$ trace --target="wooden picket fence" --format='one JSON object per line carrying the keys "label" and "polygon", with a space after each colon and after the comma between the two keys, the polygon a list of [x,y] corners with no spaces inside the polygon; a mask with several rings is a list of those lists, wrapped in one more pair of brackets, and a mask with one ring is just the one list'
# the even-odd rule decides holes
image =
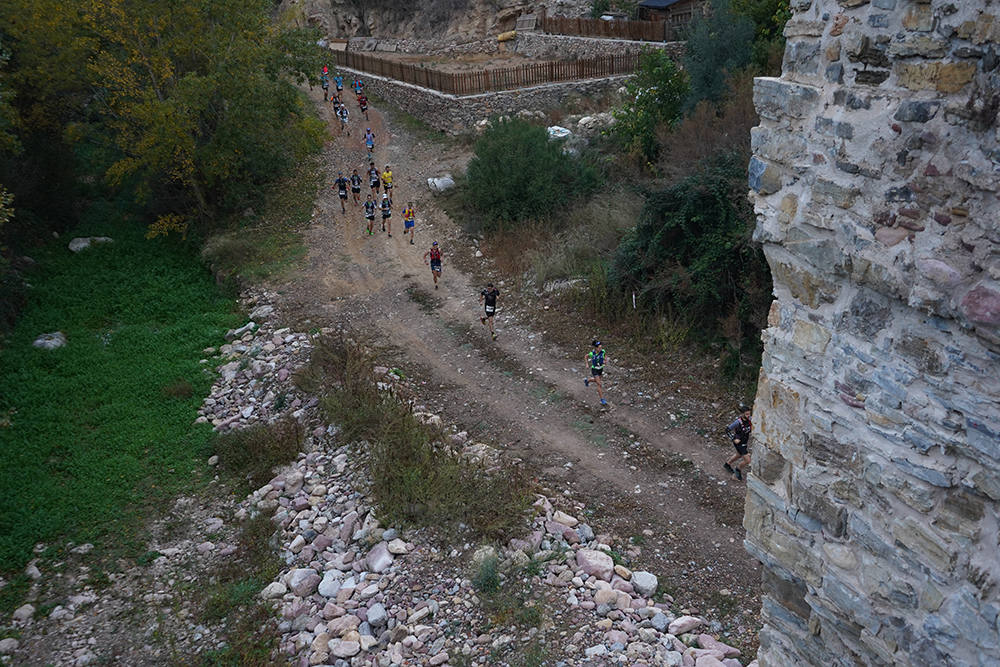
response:
{"label": "wooden picket fence", "polygon": [[643,41],[672,41],[676,37],[670,24],[665,21],[607,20],[584,18],[573,18],[558,16],[549,16],[542,12],[539,16],[538,26],[541,31],[552,34],[609,38]]}
{"label": "wooden picket fence", "polygon": [[428,67],[391,60],[367,53],[348,51],[332,51],[333,60],[337,65],[421,86],[449,94],[468,95],[495,91],[516,89],[553,82],[631,74],[638,68],[639,54],[621,54],[571,61],[557,61],[534,63],[510,67],[468,72],[445,72]]}

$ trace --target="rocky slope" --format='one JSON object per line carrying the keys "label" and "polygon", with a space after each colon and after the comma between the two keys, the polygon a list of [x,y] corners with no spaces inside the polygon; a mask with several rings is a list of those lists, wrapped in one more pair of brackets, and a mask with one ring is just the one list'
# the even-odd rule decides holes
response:
{"label": "rocky slope", "polygon": [[328,37],[341,38],[360,36],[437,39],[475,39],[513,28],[517,15],[545,9],[550,15],[583,16],[589,13],[591,3],[587,0],[543,0],[535,2],[525,2],[518,0],[417,0],[407,3],[401,3],[394,0],[282,0],[278,13],[290,20],[319,27]]}

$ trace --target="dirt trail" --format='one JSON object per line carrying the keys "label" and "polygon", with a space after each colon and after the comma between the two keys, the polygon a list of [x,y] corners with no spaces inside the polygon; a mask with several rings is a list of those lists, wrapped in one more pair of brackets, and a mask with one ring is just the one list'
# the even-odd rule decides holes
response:
{"label": "dirt trail", "polygon": [[[351,95],[351,137],[338,136],[328,145],[324,160],[329,177],[307,236],[308,267],[276,288],[283,296],[281,306],[289,315],[317,326],[343,325],[372,336],[399,351],[398,364],[423,382],[425,402],[476,437],[495,443],[528,462],[548,487],[563,490],[592,509],[596,525],[630,542],[644,567],[657,568],[681,605],[731,616],[748,638],[754,631],[759,571],[743,549],[742,511],[745,486],[722,474],[723,447],[706,447],[706,439],[674,423],[666,410],[645,408],[641,399],[658,402],[675,387],[651,386],[628,378],[608,391],[609,408],[599,406],[594,390],[583,387],[584,358],[589,340],[584,336],[579,349],[560,349],[501,299],[497,322],[499,341],[493,342],[479,320],[478,292],[483,287],[454,266],[454,254],[476,251],[436,204],[426,185],[426,177],[464,168],[469,149],[420,137],[392,126],[389,118],[373,108],[366,123]],[[376,135],[375,166],[390,164],[395,176],[392,239],[382,232],[366,235],[362,210],[348,200],[346,216],[331,185],[338,172],[367,171],[364,129],[371,126]],[[441,288],[435,291],[422,257],[433,239],[440,242],[445,256]],[[412,199],[417,210],[416,245],[402,235],[401,208]],[[627,374],[615,370],[614,344],[609,344],[608,381]],[[502,275],[494,278],[503,293]]]}

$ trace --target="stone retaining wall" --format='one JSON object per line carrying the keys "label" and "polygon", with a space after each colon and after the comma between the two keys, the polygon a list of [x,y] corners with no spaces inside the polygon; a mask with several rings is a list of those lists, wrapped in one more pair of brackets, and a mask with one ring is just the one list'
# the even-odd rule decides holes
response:
{"label": "stone retaining wall", "polygon": [[755,408],[755,440],[745,519],[747,550],[765,565],[760,665],[1000,665],[998,521],[1000,478],[1000,133],[996,111],[1000,104],[1000,6],[990,0],[792,0],[794,15],[784,31],[788,38],[782,77],[757,79],[754,98],[762,123],[753,131],[750,182],[758,218],[757,232],[773,272],[775,299],[764,335],[765,351]]}
{"label": "stone retaining wall", "polygon": [[[598,98],[613,94],[624,82],[624,76],[549,84],[524,89],[466,96],[456,96],[362,72],[358,72],[365,82],[367,91],[425,122],[433,128],[452,134],[472,131],[475,122],[496,115],[513,115],[522,110],[542,111],[564,106],[569,99],[576,97]],[[340,68],[346,72],[354,72],[347,68]]]}
{"label": "stone retaining wall", "polygon": [[644,42],[640,41],[553,35],[535,32],[518,32],[511,49],[524,56],[546,60],[562,60],[640,52],[649,49],[665,50],[674,60],[680,60],[684,52],[686,42]]}

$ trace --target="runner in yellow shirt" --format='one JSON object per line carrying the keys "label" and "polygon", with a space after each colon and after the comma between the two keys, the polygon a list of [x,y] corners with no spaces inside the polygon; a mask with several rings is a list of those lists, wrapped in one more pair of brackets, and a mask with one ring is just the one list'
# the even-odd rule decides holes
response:
{"label": "runner in yellow shirt", "polygon": [[392,203],[393,174],[388,163],[381,175],[381,178],[385,193],[388,195],[390,204]]}

